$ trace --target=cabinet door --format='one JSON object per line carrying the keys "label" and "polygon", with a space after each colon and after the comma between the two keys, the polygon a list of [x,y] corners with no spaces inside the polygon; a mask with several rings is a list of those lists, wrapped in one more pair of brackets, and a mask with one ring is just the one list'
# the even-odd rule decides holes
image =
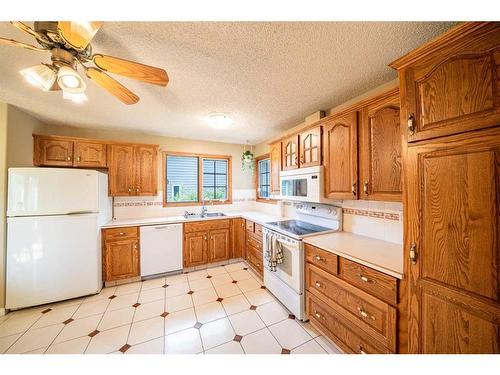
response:
{"label": "cabinet door", "polygon": [[299,135],[295,135],[289,138],[282,142],[283,152],[282,162],[283,164],[283,170],[295,169],[299,167]]}
{"label": "cabinet door", "polygon": [[135,172],[136,184],[134,188],[133,195],[150,196],[157,194],[157,150],[156,146],[135,146]]}
{"label": "cabinet door", "polygon": [[111,144],[110,147],[109,157],[110,155],[109,166],[109,188],[111,196],[127,196],[132,194],[135,180],[134,171],[134,146],[129,145]]}
{"label": "cabinet door", "polygon": [[230,257],[230,229],[220,229],[218,230],[212,230],[209,234],[210,238],[209,247],[209,262],[217,262],[229,259]]}
{"label": "cabinet door", "polygon": [[280,194],[280,174],[282,167],[282,142],[278,142],[270,145],[270,160],[271,170],[270,193],[273,194]]}
{"label": "cabinet door", "polygon": [[107,242],[105,246],[105,263],[104,267],[105,273],[105,281],[114,281],[139,276],[139,257],[138,240],[127,240],[125,241],[119,241]]}
{"label": "cabinet door", "polygon": [[369,200],[402,201],[402,183],[401,178],[402,162],[401,158],[402,146],[402,137],[400,123],[400,116],[399,95],[395,94],[386,99],[371,105],[363,109],[360,133],[360,187],[360,198]]}
{"label": "cabinet door", "polygon": [[107,151],[106,144],[100,143],[81,141],[75,141],[74,148],[74,166],[78,167],[101,168],[107,167]]}
{"label": "cabinet door", "polygon": [[69,167],[73,166],[73,141],[60,140],[40,138],[35,138],[35,156],[34,164],[40,166],[65,166]]}
{"label": "cabinet door", "polygon": [[334,199],[357,199],[358,195],[358,172],[357,149],[357,133],[358,111],[335,117],[325,123],[324,130],[324,142],[325,188],[325,193],[326,197]]}
{"label": "cabinet door", "polygon": [[184,243],[184,253],[183,259],[184,267],[188,267],[206,264],[208,260],[208,231],[203,231],[201,232],[196,232],[185,234]]}
{"label": "cabinet door", "polygon": [[299,135],[300,167],[305,167],[316,166],[321,165],[321,127],[317,127],[312,129],[311,129],[304,132]]}
{"label": "cabinet door", "polygon": [[[406,255],[411,259],[409,275],[409,350],[413,353],[500,353],[500,339],[500,280],[498,267],[500,262],[499,226],[500,210],[500,129],[489,130],[445,138],[426,144],[408,147],[408,197]],[[410,258],[411,245],[416,254]]]}
{"label": "cabinet door", "polygon": [[[443,56],[439,54],[433,60],[419,66],[408,68],[402,75],[402,90],[406,90],[406,102],[407,110],[404,117],[408,122],[408,141],[410,142],[494,126],[500,124],[500,86],[498,82],[498,73],[500,69],[500,29],[497,25],[496,41],[485,41],[486,37],[481,41],[475,41],[474,45],[459,54],[455,52]],[[496,49],[485,50],[481,48],[491,48],[491,43],[496,43]]]}
{"label": "cabinet door", "polygon": [[245,226],[243,218],[236,218],[232,220],[232,249],[231,258],[244,258],[245,234]]}

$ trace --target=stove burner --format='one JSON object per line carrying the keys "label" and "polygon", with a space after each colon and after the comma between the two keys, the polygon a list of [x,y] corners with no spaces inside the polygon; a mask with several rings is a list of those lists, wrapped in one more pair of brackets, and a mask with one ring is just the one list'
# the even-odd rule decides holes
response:
{"label": "stove burner", "polygon": [[284,220],[286,221],[273,222],[265,223],[270,226],[274,226],[282,230],[293,234],[299,236],[322,232],[331,230],[331,228],[324,227],[306,222],[298,220]]}

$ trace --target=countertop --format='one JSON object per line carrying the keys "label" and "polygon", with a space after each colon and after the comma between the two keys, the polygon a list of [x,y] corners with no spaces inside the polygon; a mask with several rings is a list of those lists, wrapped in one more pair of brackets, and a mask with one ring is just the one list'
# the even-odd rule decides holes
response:
{"label": "countertop", "polygon": [[356,262],[362,264],[399,279],[403,279],[403,250],[402,245],[358,235],[347,232],[332,233],[304,238],[304,242]]}
{"label": "countertop", "polygon": [[218,220],[239,217],[250,220],[262,225],[267,222],[282,220],[286,220],[285,216],[281,218],[256,211],[242,211],[240,212],[225,212],[226,216],[205,218],[189,218],[187,219],[183,216],[175,216],[151,218],[142,218],[126,219],[112,220],[102,226],[102,228],[126,227],[135,226],[157,225],[190,222],[197,221]]}

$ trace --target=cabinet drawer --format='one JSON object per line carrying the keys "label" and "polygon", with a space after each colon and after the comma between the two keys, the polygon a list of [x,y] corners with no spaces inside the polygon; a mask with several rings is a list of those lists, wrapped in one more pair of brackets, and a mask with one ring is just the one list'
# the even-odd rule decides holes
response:
{"label": "cabinet drawer", "polygon": [[103,230],[103,237],[105,242],[121,240],[128,239],[137,239],[139,235],[138,227],[124,227],[120,228],[112,228]]}
{"label": "cabinet drawer", "polygon": [[262,227],[260,224],[255,223],[254,226],[254,230],[255,234],[259,236],[260,237],[262,237],[263,234]]}
{"label": "cabinet drawer", "polygon": [[370,354],[377,354],[390,353],[392,352],[368,337],[362,337],[352,331],[349,327],[349,322],[345,320],[342,316],[332,309],[325,303],[310,293],[306,291],[306,310],[311,322],[315,325],[325,334],[331,339],[342,349],[347,353]]}
{"label": "cabinet drawer", "polygon": [[259,249],[262,254],[262,242],[261,242],[257,240],[252,236],[247,236],[247,245],[250,246],[255,247],[253,248]]}
{"label": "cabinet drawer", "polygon": [[317,266],[330,273],[334,274],[338,274],[338,256],[329,252],[308,244],[304,244],[306,261]]}
{"label": "cabinet drawer", "polygon": [[245,223],[246,230],[253,233],[254,231],[255,226],[254,222],[247,220],[246,221],[246,225]]}
{"label": "cabinet drawer", "polygon": [[263,273],[263,259],[262,254],[258,252],[259,251],[251,247],[247,250],[249,250],[247,254],[247,259],[249,263],[255,271],[262,275]]}
{"label": "cabinet drawer", "polygon": [[365,291],[391,304],[397,304],[397,279],[380,272],[373,269],[348,260],[341,257],[340,264],[340,274],[343,279]]}
{"label": "cabinet drawer", "polygon": [[308,291],[319,295],[329,302],[330,307],[352,320],[354,324],[371,336],[388,347],[391,351],[396,351],[396,309],[389,305],[353,286],[337,277],[333,276],[313,265],[307,263],[306,270],[306,287]]}
{"label": "cabinet drawer", "polygon": [[231,219],[225,219],[221,220],[213,220],[194,222],[184,223],[184,233],[190,233],[194,232],[221,229],[226,229],[230,228],[231,223]]}

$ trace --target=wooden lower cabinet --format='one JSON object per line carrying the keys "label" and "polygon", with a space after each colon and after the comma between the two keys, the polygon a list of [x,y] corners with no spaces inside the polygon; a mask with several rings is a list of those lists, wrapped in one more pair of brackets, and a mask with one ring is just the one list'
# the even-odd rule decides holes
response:
{"label": "wooden lower cabinet", "polygon": [[209,232],[209,236],[210,240],[209,244],[208,263],[218,262],[230,259],[230,229],[220,229],[218,230],[213,230]]}
{"label": "wooden lower cabinet", "polygon": [[121,228],[105,229],[102,231],[103,237],[103,278],[105,282],[116,281],[140,276],[140,260],[139,237],[139,227],[130,227],[128,228]]}
{"label": "wooden lower cabinet", "polygon": [[209,263],[219,262],[227,260],[231,258],[231,247],[232,243],[231,238],[232,233],[231,228],[233,224],[230,219],[222,219],[220,220],[214,220],[185,223],[184,228],[183,263],[184,267],[191,267],[203,265]]}
{"label": "wooden lower cabinet", "polygon": [[411,353],[500,353],[500,245],[499,241],[500,225],[500,127],[442,138],[426,143],[416,144],[408,148],[408,211],[407,218],[410,230],[407,239],[407,255],[411,260],[409,267],[409,349]]}
{"label": "wooden lower cabinet", "polygon": [[184,267],[189,267],[201,265],[208,263],[208,239],[209,231],[202,231],[200,232],[196,232],[185,234],[184,239],[183,261]]}
{"label": "wooden lower cabinet", "polygon": [[349,353],[398,353],[398,301],[397,297],[398,287],[398,281],[393,277],[341,257],[319,248],[306,244],[305,248],[306,252],[305,278],[306,290],[306,312],[312,323],[343,350]]}
{"label": "wooden lower cabinet", "polygon": [[231,258],[241,258],[246,259],[245,242],[245,220],[241,218],[232,219],[232,251]]}
{"label": "wooden lower cabinet", "polygon": [[263,240],[262,226],[249,220],[246,220],[245,229],[246,227],[245,236],[245,247],[246,259],[251,268],[257,273],[263,277],[264,266],[263,265]]}

